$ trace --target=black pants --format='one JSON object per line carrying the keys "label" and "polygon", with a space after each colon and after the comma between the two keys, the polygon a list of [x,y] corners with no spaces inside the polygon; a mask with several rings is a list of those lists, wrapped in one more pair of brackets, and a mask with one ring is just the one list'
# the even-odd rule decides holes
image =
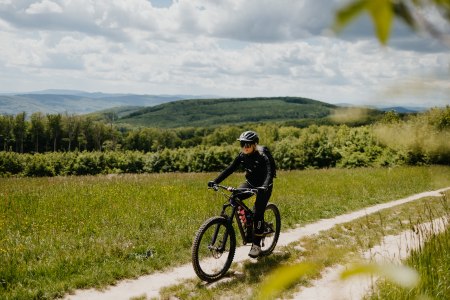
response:
{"label": "black pants", "polygon": [[[257,193],[255,204],[253,208],[254,213],[253,226],[253,244],[260,245],[261,240],[264,230],[264,212],[268,202],[271,196],[273,185],[272,183],[266,191],[259,190],[258,195]],[[247,182],[240,184],[239,188],[257,188]],[[242,194],[237,197],[241,200],[247,199],[252,195],[248,194]]]}

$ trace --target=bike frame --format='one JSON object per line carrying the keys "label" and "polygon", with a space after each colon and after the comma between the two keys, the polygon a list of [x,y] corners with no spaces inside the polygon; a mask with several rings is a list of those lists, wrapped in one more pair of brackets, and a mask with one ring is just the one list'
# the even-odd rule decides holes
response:
{"label": "bike frame", "polygon": [[[228,199],[228,203],[223,204],[222,210],[220,215],[226,219],[232,227],[233,220],[233,216],[238,224],[239,232],[245,246],[247,244],[246,235],[241,221],[238,214],[237,209],[240,205],[244,210],[244,211],[253,217],[253,211],[241,200],[236,197],[237,196],[236,192],[242,191],[242,193],[246,193],[256,195],[258,191],[257,189],[252,189],[244,188],[242,189],[229,187],[220,185],[216,185],[213,189],[218,190],[219,187],[232,193],[229,195],[223,192],[221,193]],[[218,233],[218,227],[213,237],[212,244],[214,244],[216,238]],[[225,245],[225,242],[229,235],[225,234],[221,245]],[[228,207],[231,207],[231,214],[226,214]]]}

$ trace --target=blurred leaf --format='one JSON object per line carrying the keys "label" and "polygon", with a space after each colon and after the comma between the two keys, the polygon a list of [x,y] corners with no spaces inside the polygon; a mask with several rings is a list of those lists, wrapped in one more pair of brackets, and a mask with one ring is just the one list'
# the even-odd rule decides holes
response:
{"label": "blurred leaf", "polygon": [[347,25],[363,12],[366,9],[369,2],[368,0],[360,0],[353,2],[338,11],[336,15],[335,25],[334,26],[337,31],[341,30],[341,29]]}
{"label": "blurred leaf", "polygon": [[407,24],[412,30],[417,31],[423,30],[450,46],[450,40],[448,34],[438,29],[433,22],[430,22],[420,14],[429,8],[435,8],[445,20],[445,22],[450,23],[450,0],[431,0],[427,1],[421,0],[354,0],[335,13],[335,22],[334,27],[335,31],[340,31],[358,16],[365,12],[369,13],[373,21],[375,28],[375,32],[378,39],[384,46],[388,43],[394,17],[398,18]]}
{"label": "blurred leaf", "polygon": [[383,45],[387,44],[389,37],[392,25],[393,17],[393,7],[390,0],[377,0],[375,1],[371,1],[368,6],[369,12],[373,20],[377,37]]}
{"label": "blurred leaf", "polygon": [[420,279],[418,273],[413,269],[409,267],[401,265],[368,263],[369,264],[355,264],[350,267],[341,273],[341,279],[347,279],[352,276],[371,275],[377,275],[383,277],[392,282],[402,287],[407,288],[414,288],[418,284]]}
{"label": "blurred leaf", "polygon": [[414,19],[409,8],[402,2],[395,2],[397,3],[393,3],[394,14],[397,16],[413,29],[415,30],[417,27],[416,21]]}
{"label": "blurred leaf", "polygon": [[376,33],[377,37],[382,44],[386,44],[389,37],[394,14],[393,11],[393,6],[390,0],[357,0],[337,11],[334,27],[336,31],[340,31],[344,27],[365,11],[367,11],[371,16],[374,23]]}
{"label": "blurred leaf", "polygon": [[263,282],[262,287],[261,293],[258,299],[271,299],[284,290],[303,276],[314,272],[317,268],[316,266],[310,263],[301,263],[293,265],[284,266],[277,269],[269,275],[267,279]]}

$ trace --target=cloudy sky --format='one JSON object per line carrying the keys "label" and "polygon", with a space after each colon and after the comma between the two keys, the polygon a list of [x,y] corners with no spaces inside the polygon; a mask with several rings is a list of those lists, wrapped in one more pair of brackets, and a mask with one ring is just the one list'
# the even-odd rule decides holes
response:
{"label": "cloudy sky", "polygon": [[[443,105],[450,104],[450,50],[434,39],[416,35],[400,23],[396,23],[388,47],[382,47],[374,37],[373,26],[368,17],[360,18],[336,37],[330,31],[335,11],[345,0],[90,0],[0,0],[0,92],[26,92],[47,89],[73,89],[94,92],[117,93],[209,95],[224,97],[290,96],[307,97],[331,103]],[[437,22],[444,30],[448,30],[448,24]]]}

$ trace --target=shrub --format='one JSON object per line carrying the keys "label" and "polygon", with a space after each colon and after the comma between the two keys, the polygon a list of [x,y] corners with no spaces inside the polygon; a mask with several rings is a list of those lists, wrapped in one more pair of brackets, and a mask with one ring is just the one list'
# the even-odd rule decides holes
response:
{"label": "shrub", "polygon": [[25,156],[14,152],[0,152],[0,176],[7,176],[20,174],[23,170],[24,166],[23,160]]}
{"label": "shrub", "polygon": [[23,173],[24,176],[33,177],[55,176],[55,171],[52,165],[52,161],[46,157],[48,155],[40,154],[36,154],[32,155],[26,155],[25,161],[26,161]]}

